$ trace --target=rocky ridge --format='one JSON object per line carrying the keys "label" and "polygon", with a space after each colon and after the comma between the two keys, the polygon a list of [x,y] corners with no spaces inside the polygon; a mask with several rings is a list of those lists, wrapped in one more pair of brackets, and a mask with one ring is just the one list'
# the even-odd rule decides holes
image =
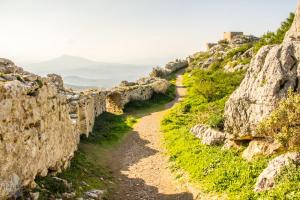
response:
{"label": "rocky ridge", "polygon": [[250,61],[254,55],[254,50],[252,46],[259,38],[252,36],[239,35],[234,37],[232,41],[221,40],[210,48],[207,52],[199,52],[192,55],[188,58],[189,68],[196,68],[207,69],[213,67],[216,63],[220,64],[221,63],[225,71],[229,72],[233,72],[243,70],[247,70],[249,66]]}
{"label": "rocky ridge", "polygon": [[0,116],[0,178],[1,182],[0,187],[0,198],[4,198],[12,195],[23,186],[35,187],[34,179],[38,176],[45,176],[49,173],[61,171],[69,166],[70,161],[73,157],[79,143],[81,134],[89,135],[92,130],[96,117],[100,115],[104,112],[121,112],[124,107],[128,102],[136,100],[146,100],[151,98],[154,93],[165,93],[169,85],[168,81],[160,78],[152,78],[148,77],[140,79],[136,82],[131,83],[124,81],[117,87],[108,90],[94,89],[79,91],[65,88],[61,77],[52,73],[46,77],[41,77],[25,71],[9,60],[5,59],[0,59],[0,107],[1,111]]}

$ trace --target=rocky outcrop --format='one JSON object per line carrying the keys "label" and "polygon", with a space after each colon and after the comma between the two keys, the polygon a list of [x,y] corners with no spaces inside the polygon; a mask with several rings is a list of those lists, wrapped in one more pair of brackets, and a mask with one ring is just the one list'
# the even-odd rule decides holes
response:
{"label": "rocky outcrop", "polygon": [[150,73],[150,77],[157,77],[162,78],[166,77],[172,73],[180,69],[185,68],[188,66],[188,62],[187,60],[183,60],[175,59],[177,60],[168,63],[163,67],[156,67],[152,69],[154,70]]}
{"label": "rocky outcrop", "polygon": [[251,141],[250,142],[247,148],[243,151],[242,156],[245,159],[249,161],[252,161],[255,156],[262,155],[268,156],[273,154],[281,149],[281,145],[278,143],[272,140],[262,139],[255,139]]}
{"label": "rocky outcrop", "polygon": [[257,180],[254,191],[259,192],[264,191],[274,187],[276,183],[276,179],[280,174],[285,167],[287,167],[292,164],[299,164],[300,162],[300,154],[295,152],[293,153],[288,153],[275,158],[271,161],[270,162],[268,166],[260,175]]}
{"label": "rocky outcrop", "polygon": [[229,133],[235,135],[236,139],[251,139],[257,137],[264,137],[256,133],[257,125],[275,109],[279,101],[284,97],[286,97],[288,89],[291,89],[298,92],[299,90],[299,66],[298,61],[300,58],[299,42],[288,42],[281,45],[272,46],[268,46],[261,49],[258,54],[252,62],[245,78],[238,89],[233,93],[226,104],[225,111],[225,130]]}
{"label": "rocky outcrop", "polygon": [[287,33],[285,37],[284,42],[296,41],[300,41],[300,2],[299,0],[297,7],[297,9],[295,13],[295,18],[293,23],[290,29]]}
{"label": "rocky outcrop", "polygon": [[250,144],[243,154],[246,159],[251,160],[253,156],[259,154],[268,155],[274,152],[279,148],[277,144],[269,141],[275,139],[265,135],[259,134],[257,130],[259,123],[264,119],[269,116],[272,111],[276,109],[281,99],[286,97],[289,89],[295,92],[300,92],[299,80],[300,76],[300,66],[299,62],[300,58],[300,34],[299,24],[300,16],[300,3],[299,3],[295,19],[291,28],[286,35],[283,43],[279,45],[267,46],[260,49],[260,50],[252,61],[245,77],[238,89],[231,95],[225,106],[225,130],[227,133],[227,140],[235,141],[244,140],[251,141]]}
{"label": "rocky outcrop", "polygon": [[251,35],[238,35],[236,36],[232,39],[231,44],[235,45],[239,45],[242,44],[255,42],[259,40],[259,38],[255,36]]}
{"label": "rocky outcrop", "polygon": [[221,40],[216,44],[209,48],[207,52],[199,52],[189,57],[188,58],[189,68],[196,68],[207,69],[214,68],[222,66],[226,72],[244,71],[248,69],[250,61],[254,55],[254,50],[253,45],[259,38],[253,36],[237,35],[231,41],[225,40]]}
{"label": "rocky outcrop", "polygon": [[13,62],[5,59],[0,59],[0,168],[0,199],[12,195],[23,186],[35,187],[34,180],[36,176],[45,176],[50,172],[59,172],[69,166],[69,163],[77,149],[81,134],[89,135],[92,130],[96,117],[107,111],[115,111],[112,106],[122,110],[128,102],[136,100],[146,100],[151,98],[154,93],[165,93],[169,85],[168,81],[158,78],[143,78],[134,83],[123,82],[120,86],[109,90],[97,90],[99,89],[80,91],[75,91],[64,87],[62,78],[54,73],[43,78],[25,71],[21,68],[17,67]]}
{"label": "rocky outcrop", "polygon": [[220,145],[224,143],[225,139],[225,135],[224,133],[217,130],[211,128],[207,126],[199,124],[199,125],[194,126],[190,131],[192,133],[198,138],[201,139],[201,143],[205,145],[210,145],[208,146],[216,145]]}

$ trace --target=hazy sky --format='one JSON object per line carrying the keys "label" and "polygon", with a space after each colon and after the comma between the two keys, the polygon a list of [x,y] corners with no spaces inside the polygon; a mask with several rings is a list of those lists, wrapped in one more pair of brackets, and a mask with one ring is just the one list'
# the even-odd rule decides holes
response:
{"label": "hazy sky", "polygon": [[0,0],[0,57],[6,57],[18,62],[34,62],[53,58],[65,54],[80,56],[98,61],[139,64],[143,63],[160,64],[176,57],[184,57],[203,48],[206,42],[213,42],[221,38],[224,31],[242,31],[253,34],[260,35],[269,30],[275,30],[291,11],[295,10],[297,0]]}

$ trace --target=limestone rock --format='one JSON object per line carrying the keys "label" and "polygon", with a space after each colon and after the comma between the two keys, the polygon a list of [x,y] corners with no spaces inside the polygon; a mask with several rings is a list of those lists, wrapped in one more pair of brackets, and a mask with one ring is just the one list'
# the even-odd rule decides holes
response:
{"label": "limestone rock", "polygon": [[288,42],[281,45],[263,47],[252,61],[245,77],[238,89],[231,95],[225,106],[225,131],[235,136],[236,139],[251,139],[255,137],[263,137],[256,134],[256,129],[259,122],[270,114],[276,107],[279,101],[284,97],[285,97],[289,88],[293,89],[295,91],[299,91],[299,65],[297,61],[300,59],[300,53],[299,42]]}
{"label": "limestone rock", "polygon": [[237,35],[237,37],[236,35],[230,43],[233,44],[243,44],[255,42],[259,40],[259,38],[252,35]]}
{"label": "limestone rock", "polygon": [[241,147],[240,142],[238,141],[226,138],[224,144],[222,148],[222,150],[236,149],[240,149]]}
{"label": "limestone rock", "polygon": [[119,86],[122,87],[133,86],[137,84],[134,82],[129,82],[125,80],[126,81],[122,81]]}
{"label": "limestone rock", "polygon": [[256,156],[259,155],[263,155],[267,156],[273,154],[281,148],[281,145],[273,141],[271,141],[264,139],[255,139],[251,141],[248,146],[243,152],[242,157],[247,160],[250,161]]}
{"label": "limestone rock", "polygon": [[298,1],[297,9],[296,10],[295,15],[295,19],[290,29],[287,33],[284,40],[285,42],[294,41],[300,41],[300,1]]}
{"label": "limestone rock", "polygon": [[85,191],[85,196],[89,198],[97,200],[102,198],[103,195],[105,191],[101,190],[97,190],[93,189],[95,190],[90,190],[86,192]]}
{"label": "limestone rock", "polygon": [[186,60],[180,60],[178,59],[172,62],[169,62],[169,63],[165,65],[165,69],[170,73],[171,73],[177,70],[187,67],[188,63]]}
{"label": "limestone rock", "polygon": [[195,126],[190,130],[197,138],[201,139],[201,143],[205,145],[209,145],[210,146],[215,145],[219,145],[224,143],[225,139],[225,133],[221,132],[211,128],[200,124]]}
{"label": "limestone rock", "polygon": [[241,55],[241,57],[242,59],[251,58],[255,55],[254,48],[253,47],[249,49],[247,51]]}
{"label": "limestone rock", "polygon": [[62,195],[63,199],[74,199],[76,197],[76,193],[74,192],[70,192],[72,193],[63,193]]}
{"label": "limestone rock", "polygon": [[48,78],[58,89],[63,90],[64,90],[64,86],[62,77],[56,74],[48,74],[47,76]]}
{"label": "limestone rock", "polygon": [[271,161],[270,162],[268,166],[260,175],[257,180],[254,191],[259,192],[264,191],[272,188],[275,186],[275,182],[276,178],[280,175],[280,173],[283,169],[291,164],[299,164],[300,162],[300,154],[295,152],[291,153],[288,153],[277,157]]}

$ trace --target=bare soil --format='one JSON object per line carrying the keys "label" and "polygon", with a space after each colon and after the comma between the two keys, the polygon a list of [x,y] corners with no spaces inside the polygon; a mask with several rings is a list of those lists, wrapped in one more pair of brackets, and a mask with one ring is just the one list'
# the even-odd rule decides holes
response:
{"label": "bare soil", "polygon": [[195,194],[188,191],[187,187],[177,181],[169,168],[168,158],[162,144],[162,134],[160,131],[160,123],[166,111],[185,96],[186,90],[182,83],[182,75],[178,75],[176,82],[176,90],[177,96],[174,101],[166,105],[165,109],[152,113],[141,118],[135,126],[133,130],[118,147],[109,152],[106,158],[108,158],[108,166],[112,171],[117,186],[114,193],[110,198],[117,200],[190,200],[195,199]]}

